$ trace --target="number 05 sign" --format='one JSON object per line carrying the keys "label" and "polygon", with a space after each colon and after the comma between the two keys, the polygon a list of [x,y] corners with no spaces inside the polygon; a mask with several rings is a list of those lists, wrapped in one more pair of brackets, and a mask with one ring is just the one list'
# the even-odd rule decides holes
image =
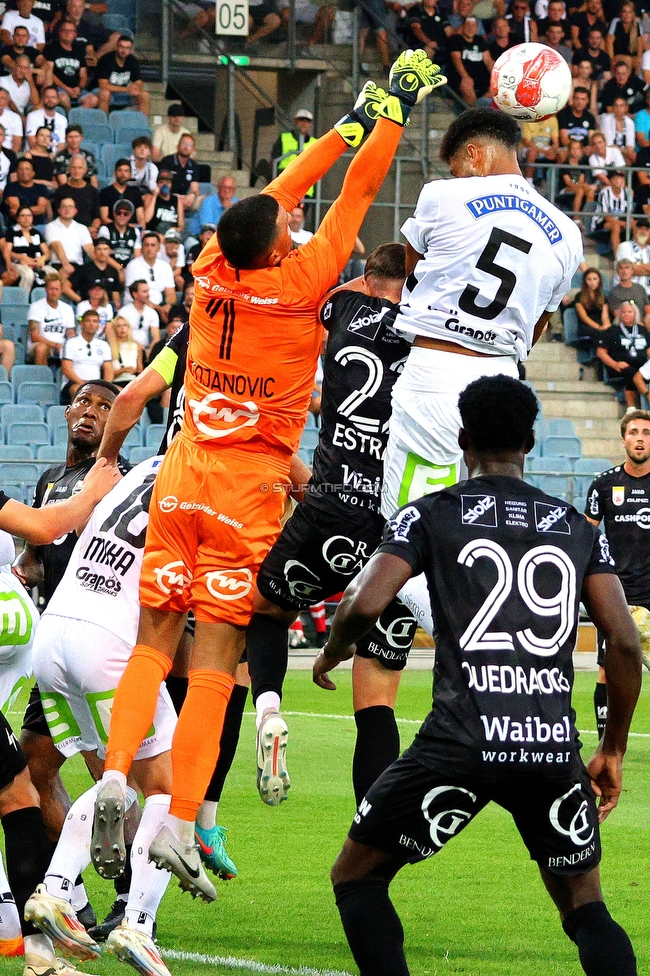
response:
{"label": "number 05 sign", "polygon": [[216,16],[215,31],[217,35],[239,35],[248,36],[248,0],[216,0]]}

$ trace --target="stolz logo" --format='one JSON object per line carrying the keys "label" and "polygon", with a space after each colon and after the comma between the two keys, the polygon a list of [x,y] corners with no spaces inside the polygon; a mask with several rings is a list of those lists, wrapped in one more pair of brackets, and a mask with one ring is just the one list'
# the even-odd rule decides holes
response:
{"label": "stolz logo", "polygon": [[581,785],[577,783],[563,795],[554,801],[549,812],[550,821],[557,832],[566,837],[570,838],[574,845],[581,847],[586,845],[593,839],[595,831],[588,817],[588,801],[582,798],[576,810],[576,801],[581,799],[579,795],[569,800],[576,791],[580,793]]}
{"label": "stolz logo", "polygon": [[175,561],[167,564],[163,567],[154,569],[157,584],[160,590],[167,595],[174,594],[181,595],[186,587],[190,584],[191,580],[187,575],[187,570],[182,561]]}
{"label": "stolz logo", "polygon": [[383,634],[388,645],[393,649],[405,652],[403,657],[410,649],[417,626],[417,622],[412,615],[395,618],[385,627],[381,624],[381,618],[376,622],[377,629]]}
{"label": "stolz logo", "polygon": [[347,330],[363,336],[371,340],[376,338],[382,320],[389,311],[388,307],[383,308],[377,312],[365,305],[359,309],[357,318],[352,321],[347,328]]}
{"label": "stolz logo", "polygon": [[496,497],[491,495],[486,495],[480,498],[473,496],[461,495],[462,509],[462,523],[472,525],[491,527],[497,527]]}
{"label": "stolz logo", "polygon": [[259,407],[252,400],[241,402],[232,400],[224,394],[215,392],[207,395],[200,401],[190,399],[188,405],[192,411],[193,420],[198,430],[210,437],[225,437],[248,426],[254,426],[258,422],[260,415]]}
{"label": "stolz logo", "polygon": [[420,512],[413,506],[407,506],[388,522],[388,527],[392,535],[392,541],[399,541],[408,542],[409,534],[411,527],[421,516]]}
{"label": "stolz logo", "polygon": [[[472,811],[467,809],[467,800],[456,800],[455,805],[451,798],[446,798],[441,803],[440,798],[444,793],[463,794],[470,799],[472,804],[476,803],[477,796],[464,788],[453,786],[439,786],[429,791],[423,799],[421,807],[424,818],[428,821],[431,840],[439,849],[465,825],[473,816]],[[459,806],[462,801],[463,807]]]}
{"label": "stolz logo", "polygon": [[571,530],[569,525],[566,520],[567,506],[556,506],[535,501],[535,518],[537,531],[548,533],[571,534]]}
{"label": "stolz logo", "polygon": [[206,574],[206,582],[209,592],[218,599],[226,601],[232,601],[240,599],[247,595],[251,591],[253,583],[253,576],[251,571],[246,568],[216,571]]}
{"label": "stolz logo", "polygon": [[285,562],[284,569],[284,575],[292,596],[297,599],[309,599],[316,593],[320,591],[321,583],[320,578],[303,564],[296,560],[292,559]]}
{"label": "stolz logo", "polygon": [[168,495],[159,501],[159,508],[162,513],[170,513],[174,511],[178,505],[178,501],[177,497],[172,495]]}

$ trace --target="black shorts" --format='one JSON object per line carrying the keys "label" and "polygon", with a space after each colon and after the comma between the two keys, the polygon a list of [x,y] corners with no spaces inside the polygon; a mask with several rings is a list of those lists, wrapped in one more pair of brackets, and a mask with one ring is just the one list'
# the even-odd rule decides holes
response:
{"label": "black shorts", "polygon": [[36,683],[31,690],[28,702],[23,719],[22,726],[23,730],[51,738],[49,727],[45,716],[38,686]]}
{"label": "black shorts", "polygon": [[522,777],[490,784],[432,771],[407,753],[391,765],[373,785],[359,806],[349,833],[351,840],[383,850],[406,863],[416,863],[435,855],[450,838],[459,834],[489,802],[493,801],[510,812],[531,858],[548,871],[565,877],[587,873],[600,862],[601,850],[596,802],[588,774],[583,766],[581,773],[565,781],[551,781],[542,777]]}
{"label": "black shorts", "polygon": [[[382,517],[365,509],[356,509],[353,516],[342,512],[342,506],[333,501],[331,511],[303,503],[298,505],[263,562],[257,578],[257,586],[263,597],[287,611],[301,611],[345,589],[366,563],[380,542],[384,524]],[[415,619],[400,601],[395,600],[389,606],[371,632],[357,644],[357,654],[362,657],[379,659],[386,668],[399,671],[404,668],[417,626]]]}
{"label": "black shorts", "polygon": [[27,762],[10,725],[4,715],[0,712],[0,790],[10,785],[16,776],[27,767]]}

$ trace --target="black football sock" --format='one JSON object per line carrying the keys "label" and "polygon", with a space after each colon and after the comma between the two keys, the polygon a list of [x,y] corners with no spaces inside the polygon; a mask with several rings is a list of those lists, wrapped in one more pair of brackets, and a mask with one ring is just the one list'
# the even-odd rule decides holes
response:
{"label": "black football sock", "polygon": [[177,715],[179,715],[187,694],[188,684],[188,678],[169,675],[165,679],[165,683]]}
{"label": "black football sock", "polygon": [[288,663],[288,629],[285,624],[268,615],[255,613],[246,631],[246,654],[252,683],[251,690],[254,704],[260,694],[266,692],[274,692],[281,696],[283,683]]}
{"label": "black football sock", "polygon": [[132,877],[131,860],[131,856],[132,844],[126,844],[125,849],[126,853],[124,869],[122,874],[118,878],[114,879],[114,889],[117,896],[128,896],[131,884]]}
{"label": "black football sock", "polygon": [[224,784],[234,759],[239,739],[244,709],[249,688],[235,684],[225,712],[224,724],[220,741],[220,750],[216,766],[213,775],[206,792],[205,799],[216,803],[220,800]]}
{"label": "black football sock", "polygon": [[2,825],[5,837],[7,878],[17,906],[23,936],[42,934],[33,924],[24,920],[24,905],[34,892],[37,886],[42,883],[50,861],[50,846],[48,842],[40,808],[36,807],[27,807],[7,814],[2,819]]}
{"label": "black football sock", "polygon": [[600,902],[591,902],[580,907],[567,915],[562,924],[566,934],[578,947],[580,962],[587,976],[636,976],[637,968],[635,956],[629,937],[625,931],[610,915],[604,903]]}
{"label": "black football sock", "polygon": [[361,976],[408,976],[409,972],[403,951],[404,933],[400,920],[389,898],[387,882],[378,879],[341,882],[334,886],[334,894],[347,940]]}
{"label": "black football sock", "polygon": [[594,705],[598,735],[599,739],[603,736],[605,729],[607,718],[607,685],[604,683],[597,683],[594,692]]}
{"label": "black football sock", "polygon": [[394,710],[388,706],[380,705],[361,709],[354,714],[357,730],[357,734],[352,767],[352,776],[356,802],[358,806],[370,787],[386,768],[399,757],[400,741]]}

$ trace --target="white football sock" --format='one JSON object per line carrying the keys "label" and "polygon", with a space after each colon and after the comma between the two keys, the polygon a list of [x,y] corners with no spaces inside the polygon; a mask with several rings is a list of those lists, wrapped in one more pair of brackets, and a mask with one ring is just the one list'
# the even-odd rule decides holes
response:
{"label": "white football sock", "polygon": [[195,843],[194,832],[194,821],[189,821],[183,820],[175,816],[169,814],[165,819],[167,825],[182,844],[189,846]]}
{"label": "white football sock", "polygon": [[76,885],[73,890],[71,901],[71,905],[76,912],[84,908],[89,901],[89,899],[83,882]]}
{"label": "white football sock", "polygon": [[64,823],[62,831],[45,878],[45,883],[48,893],[72,903],[76,879],[90,863],[90,848],[95,802],[99,788],[97,784],[80,796],[71,807]]}
{"label": "white football sock", "polygon": [[46,962],[54,959],[55,955],[52,943],[48,936],[42,933],[25,936],[24,941],[25,959],[27,963],[32,962],[32,957],[36,957]]}
{"label": "white football sock", "polygon": [[218,802],[204,800],[197,814],[196,822],[199,827],[204,830],[212,830],[216,825]]}
{"label": "white football sock", "polygon": [[149,847],[162,825],[166,822],[171,799],[170,795],[156,794],[146,799],[143,813],[131,848],[131,863],[132,877],[126,910],[126,922],[130,927],[144,931],[151,936],[157,911],[171,877],[170,872],[156,868],[155,864],[148,860]]}
{"label": "white football sock", "polygon": [[263,715],[265,711],[270,709],[276,711],[280,711],[281,700],[279,695],[275,692],[269,691],[260,694],[255,702],[256,712],[256,725],[259,730],[261,724]]}

